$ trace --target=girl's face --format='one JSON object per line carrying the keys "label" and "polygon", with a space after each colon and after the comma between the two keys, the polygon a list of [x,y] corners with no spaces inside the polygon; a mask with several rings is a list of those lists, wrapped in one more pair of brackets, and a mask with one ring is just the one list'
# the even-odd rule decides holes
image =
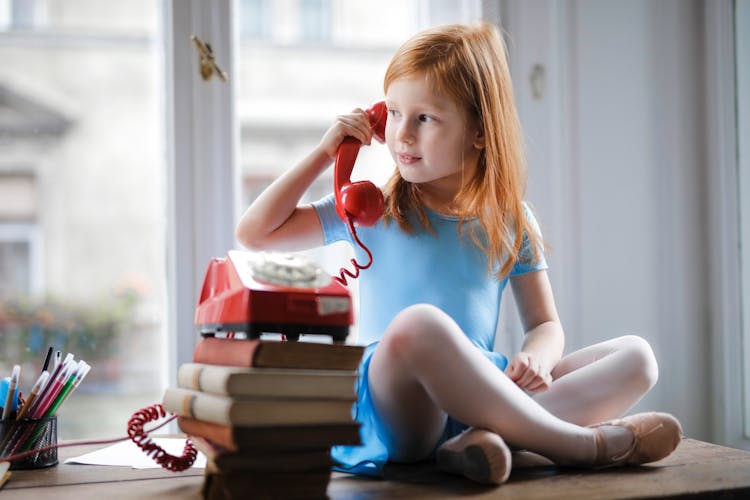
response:
{"label": "girl's face", "polygon": [[481,134],[476,127],[469,125],[466,112],[450,98],[434,92],[425,78],[406,78],[392,81],[385,96],[388,113],[385,135],[387,145],[403,179],[409,182],[420,184],[421,191],[428,197],[424,201],[438,210],[441,203],[450,203],[460,188],[464,179],[470,179],[476,168],[483,143]]}

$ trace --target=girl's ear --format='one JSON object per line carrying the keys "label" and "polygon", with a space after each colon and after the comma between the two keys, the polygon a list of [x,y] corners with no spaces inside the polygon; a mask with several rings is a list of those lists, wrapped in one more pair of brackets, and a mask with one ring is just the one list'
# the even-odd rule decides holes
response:
{"label": "girl's ear", "polygon": [[476,149],[481,150],[485,148],[485,138],[482,130],[478,129],[475,133],[474,139],[473,141],[473,145]]}

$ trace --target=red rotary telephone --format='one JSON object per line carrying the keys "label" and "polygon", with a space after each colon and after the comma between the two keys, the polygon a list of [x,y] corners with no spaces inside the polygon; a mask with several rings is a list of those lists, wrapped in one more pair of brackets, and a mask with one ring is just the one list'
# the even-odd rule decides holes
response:
{"label": "red rotary telephone", "polygon": [[[382,192],[372,182],[366,181],[351,182],[350,178],[362,142],[352,137],[346,137],[338,149],[334,169],[334,188],[337,212],[341,219],[346,223],[350,218],[355,225],[366,226],[373,226],[382,215],[384,210],[384,202]],[[372,127],[374,137],[382,143],[385,139],[385,128],[387,117],[387,109],[385,103],[381,101],[366,110]]]}

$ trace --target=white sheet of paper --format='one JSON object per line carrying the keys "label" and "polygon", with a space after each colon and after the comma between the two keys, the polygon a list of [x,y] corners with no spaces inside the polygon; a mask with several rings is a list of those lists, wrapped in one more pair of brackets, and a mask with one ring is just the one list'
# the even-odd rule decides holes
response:
{"label": "white sheet of paper", "polygon": [[[138,469],[157,468],[162,467],[148,456],[132,441],[128,440],[76,457],[68,458],[64,463],[96,465],[127,466]],[[163,448],[167,453],[181,457],[185,443],[185,438],[152,438],[154,442]],[[193,468],[205,468],[206,456],[199,451]]]}

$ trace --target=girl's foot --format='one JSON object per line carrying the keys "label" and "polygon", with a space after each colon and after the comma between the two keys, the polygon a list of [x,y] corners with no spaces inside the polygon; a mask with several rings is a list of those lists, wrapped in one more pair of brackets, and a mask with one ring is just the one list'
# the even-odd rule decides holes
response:
{"label": "girl's foot", "polygon": [[501,437],[493,432],[482,429],[471,428],[443,443],[436,452],[436,461],[439,468],[447,472],[462,475],[477,482],[498,485],[504,483],[508,478],[511,468],[511,454],[510,450]]}
{"label": "girl's foot", "polygon": [[[671,415],[664,413],[651,412],[638,414],[594,425],[596,433],[597,455],[594,466],[599,468],[628,465],[637,465],[657,461],[671,454],[680,442],[682,435],[682,429],[677,419]],[[623,429],[628,430],[632,435],[632,439],[627,439],[623,444],[622,433]],[[624,428],[618,429],[612,429],[613,426]]]}

